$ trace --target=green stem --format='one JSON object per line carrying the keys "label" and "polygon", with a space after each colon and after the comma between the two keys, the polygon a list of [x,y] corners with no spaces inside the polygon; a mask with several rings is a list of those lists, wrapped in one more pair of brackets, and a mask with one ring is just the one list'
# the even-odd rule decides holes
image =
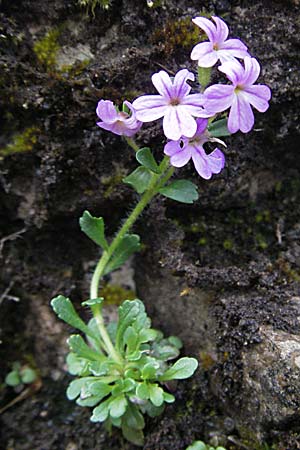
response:
{"label": "green stem", "polygon": [[125,139],[129,146],[136,152],[139,150],[139,147],[133,139],[128,137],[125,137]]}
{"label": "green stem", "polygon": [[[158,174],[153,174],[152,179],[147,190],[145,192],[113,240],[107,251],[104,252],[97,265],[94,273],[92,279],[90,291],[90,298],[93,299],[98,297],[99,283],[107,264],[123,238],[128,232],[142,212],[159,190],[169,179],[173,175],[174,169],[172,168],[168,168],[169,158],[165,156],[159,167],[162,173]],[[105,327],[101,311],[100,305],[94,305],[91,308],[99,329],[100,333],[109,353],[114,360],[119,363],[122,363],[122,356],[117,352],[112,343]]]}

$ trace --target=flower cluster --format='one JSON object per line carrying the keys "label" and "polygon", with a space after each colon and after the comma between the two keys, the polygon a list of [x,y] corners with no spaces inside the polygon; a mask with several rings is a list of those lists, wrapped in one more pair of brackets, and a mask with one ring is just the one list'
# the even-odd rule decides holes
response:
{"label": "flower cluster", "polygon": [[268,109],[271,92],[268,86],[255,83],[260,73],[260,66],[257,60],[251,57],[245,44],[238,39],[228,39],[229,30],[225,22],[219,18],[212,15],[212,20],[202,17],[193,18],[193,22],[206,33],[209,41],[201,42],[192,49],[191,59],[198,61],[199,71],[211,68],[220,60],[219,71],[226,75],[227,79],[232,84],[215,84],[206,88],[203,93],[191,93],[191,87],[187,82],[195,80],[194,74],[186,69],[179,70],[173,79],[163,70],[152,75],[152,82],[158,93],[154,95],[143,95],[134,100],[132,105],[128,102],[123,102],[129,110],[120,112],[114,107],[112,102],[101,100],[98,104],[97,113],[102,122],[96,123],[101,127],[120,135],[131,137],[140,129],[142,124],[163,118],[163,128],[165,136],[170,140],[165,146],[164,153],[170,157],[170,163],[175,167],[183,167],[191,158],[199,175],[206,179],[221,171],[225,164],[225,157],[221,150],[217,148],[208,155],[202,144],[214,140],[207,129],[208,121],[212,123],[217,114],[229,111],[227,126],[229,133],[241,132],[246,133],[250,131],[254,125],[253,107],[260,112],[264,112]]}

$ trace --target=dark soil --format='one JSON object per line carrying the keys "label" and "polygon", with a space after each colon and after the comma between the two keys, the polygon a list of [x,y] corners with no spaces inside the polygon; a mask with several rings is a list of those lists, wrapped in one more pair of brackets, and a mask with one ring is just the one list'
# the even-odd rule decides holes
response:
{"label": "dark soil", "polygon": [[[255,129],[248,135],[237,134],[227,140],[226,167],[222,174],[207,182],[199,179],[191,166],[178,170],[178,177],[192,179],[200,189],[200,200],[194,205],[181,206],[160,198],[144,213],[136,227],[145,245],[136,265],[137,292],[145,301],[154,323],[168,333],[178,334],[184,339],[186,353],[195,353],[201,360],[200,369],[192,380],[179,383],[175,393],[177,400],[160,418],[147,422],[144,450],[183,450],[195,439],[209,440],[232,449],[260,449],[265,442],[281,450],[300,449],[299,403],[282,407],[280,420],[267,414],[256,418],[245,383],[245,358],[264,341],[262,330],[266,327],[295,336],[299,335],[300,256],[299,49],[299,6],[297,1],[160,0],[161,5],[151,10],[143,0],[114,0],[109,10],[95,9],[95,17],[90,17],[73,1],[1,1],[0,6],[0,204],[1,249],[0,300],[0,382],[4,380],[14,360],[37,366],[42,382],[41,388],[0,416],[0,450],[102,450],[133,449],[116,430],[110,437],[100,425],[89,423],[89,411],[66,400],[65,391],[70,378],[65,369],[66,339],[70,330],[54,316],[49,305],[50,299],[59,293],[70,296],[77,307],[88,295],[88,281],[100,252],[79,232],[78,219],[84,210],[105,218],[107,231],[111,236],[137,196],[120,181],[135,165],[131,150],[119,138],[95,127],[95,107],[100,97],[120,102],[152,90],[150,75],[164,67],[173,72],[184,67],[195,70],[188,57],[195,40],[189,19],[201,12],[220,15],[228,22],[232,36],[239,36],[263,65],[260,81],[272,87],[273,95],[270,109],[263,115],[257,114]],[[34,52],[34,44],[52,30],[57,30],[58,53],[66,58],[59,67]],[[159,159],[162,153],[160,123],[143,127],[139,141],[153,148]],[[17,153],[16,147],[4,158],[2,150],[29,129],[34,131],[26,153]],[[4,385],[0,393],[1,408],[18,394]],[[183,306],[179,288],[193,294],[195,310]],[[81,51],[82,45],[90,60],[73,62],[71,50]],[[193,313],[201,315],[202,307],[206,310],[206,323],[200,325]],[[205,293],[205,301],[196,303],[200,291]],[[174,309],[168,313],[171,289]],[[1,295],[5,292],[19,301]]]}

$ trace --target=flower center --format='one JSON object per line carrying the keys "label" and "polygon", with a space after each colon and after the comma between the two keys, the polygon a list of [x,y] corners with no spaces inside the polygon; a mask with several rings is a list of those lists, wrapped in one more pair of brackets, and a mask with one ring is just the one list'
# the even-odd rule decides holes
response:
{"label": "flower center", "polygon": [[218,44],[216,43],[213,44],[213,48],[215,51],[219,50]]}
{"label": "flower center", "polygon": [[181,103],[180,102],[178,98],[173,98],[172,100],[171,98],[170,105],[173,106],[177,106]]}
{"label": "flower center", "polygon": [[235,93],[237,94],[244,89],[242,85],[237,85],[235,89],[234,90]]}

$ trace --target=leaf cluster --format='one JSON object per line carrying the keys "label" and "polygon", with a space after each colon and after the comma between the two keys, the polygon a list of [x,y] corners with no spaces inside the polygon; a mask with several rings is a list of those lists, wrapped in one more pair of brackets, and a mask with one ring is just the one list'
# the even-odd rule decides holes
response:
{"label": "leaf cluster", "polygon": [[5,384],[12,387],[16,387],[21,385],[24,384],[31,384],[33,383],[37,380],[38,376],[37,372],[31,367],[27,365],[23,365],[23,367],[18,361],[13,364],[12,371],[7,374],[5,378]]}
{"label": "leaf cluster", "polygon": [[[153,179],[159,179],[159,176],[162,175],[162,169],[161,165],[158,165],[149,147],[145,147],[138,150],[136,154],[136,158],[140,165],[140,166],[125,178],[123,180],[124,183],[129,185],[135,189],[138,194],[143,194],[150,186]],[[191,182],[187,180],[176,180],[171,182],[166,187],[162,181],[162,185],[158,187],[157,192],[168,198],[172,199],[179,202],[191,204],[198,199],[198,194],[196,186]]]}
{"label": "leaf cluster", "polygon": [[[51,305],[60,318],[73,327],[84,333],[84,337],[78,334],[71,335],[68,341],[70,352],[67,357],[68,371],[77,378],[71,382],[67,390],[67,397],[71,400],[76,400],[77,405],[93,407],[91,422],[103,422],[109,427],[115,426],[121,429],[125,438],[136,445],[143,445],[143,429],[145,425],[143,414],[147,414],[151,417],[157,416],[163,411],[165,404],[174,402],[175,397],[165,389],[164,383],[170,380],[184,379],[190,377],[196,369],[198,364],[195,359],[186,357],[182,358],[170,365],[169,361],[178,357],[181,346],[180,340],[175,337],[164,338],[161,332],[151,328],[151,322],[145,311],[143,303],[139,300],[127,300],[118,308],[118,321],[109,324],[108,331],[119,359],[115,360],[108,352],[99,332],[95,317],[87,324],[79,317],[70,300],[60,295],[51,301]],[[102,299],[94,299],[83,303],[89,306],[102,303]]]}

